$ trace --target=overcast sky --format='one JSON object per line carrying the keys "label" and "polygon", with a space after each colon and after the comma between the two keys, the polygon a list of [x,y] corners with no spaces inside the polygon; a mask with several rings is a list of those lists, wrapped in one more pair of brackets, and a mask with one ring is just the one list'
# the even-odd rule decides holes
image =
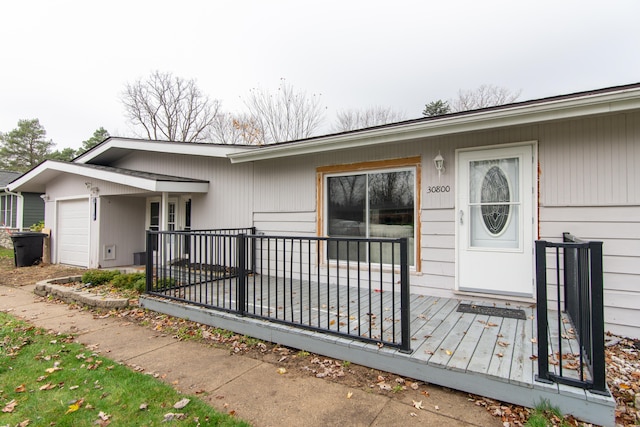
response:
{"label": "overcast sky", "polygon": [[640,0],[588,1],[584,0],[524,1],[408,1],[342,0],[305,1],[301,0],[165,1],[120,0],[100,1],[9,0],[0,2],[0,131],[6,132],[16,128],[19,119],[38,118],[58,148],[77,147],[102,125],[113,135],[133,136],[133,130],[125,119],[119,97],[126,83],[147,77],[154,69],[195,80],[202,91],[221,102],[224,110],[238,113],[243,107],[241,99],[253,88],[276,89],[282,77],[297,90],[320,95],[326,108],[325,129],[334,121],[336,111],[381,106],[405,112],[408,118],[420,117],[425,104],[433,100],[454,98],[459,89],[473,89],[485,83],[522,91],[520,101],[624,84],[640,82]]}

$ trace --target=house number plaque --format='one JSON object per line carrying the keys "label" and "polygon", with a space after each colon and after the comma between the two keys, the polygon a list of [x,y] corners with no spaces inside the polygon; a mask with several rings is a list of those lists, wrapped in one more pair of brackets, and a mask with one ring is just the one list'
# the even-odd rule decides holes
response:
{"label": "house number plaque", "polygon": [[450,192],[450,186],[446,185],[447,186],[428,186],[427,188],[427,192],[428,194],[433,193],[446,193]]}

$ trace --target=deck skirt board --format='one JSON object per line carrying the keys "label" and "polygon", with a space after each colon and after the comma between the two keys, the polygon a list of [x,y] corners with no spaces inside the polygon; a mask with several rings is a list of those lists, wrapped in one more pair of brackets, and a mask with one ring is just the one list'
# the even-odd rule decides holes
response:
{"label": "deck skirt board", "polygon": [[[536,353],[535,311],[531,306],[515,307],[525,312],[526,320],[480,314],[457,312],[460,303],[475,304],[480,302],[419,295],[410,295],[411,354],[406,354],[393,348],[360,341],[356,337],[338,336],[210,309],[150,296],[141,296],[141,306],[157,311],[252,336],[257,338],[394,373],[415,379],[524,406],[534,407],[543,399],[551,400],[564,414],[572,414],[583,420],[602,425],[613,425],[615,402],[612,398],[593,395],[587,391],[564,385],[540,383],[534,380],[537,373]],[[315,324],[326,326],[334,319],[331,328],[360,328],[359,335],[394,334],[394,324],[392,316],[396,316],[395,334],[400,334],[399,313],[392,313],[392,292],[373,292],[370,296],[364,288],[360,293],[342,286],[339,292],[322,293],[322,306],[310,307],[304,301],[310,287],[297,285],[292,293],[276,295],[275,281],[268,294],[256,295],[256,304],[263,304],[273,310],[286,301],[286,310],[279,310],[305,322],[311,317]],[[356,318],[358,303],[365,314],[370,303],[388,310],[381,319],[375,319],[370,328],[369,318]],[[555,323],[548,332],[553,336],[569,333],[570,325]],[[216,289],[208,289],[206,297],[211,300],[217,298]],[[563,351],[573,351],[571,339],[565,341]],[[206,286],[191,292],[204,295]],[[314,284],[310,289],[314,293],[318,291]],[[301,297],[302,302],[296,302],[296,297]]]}

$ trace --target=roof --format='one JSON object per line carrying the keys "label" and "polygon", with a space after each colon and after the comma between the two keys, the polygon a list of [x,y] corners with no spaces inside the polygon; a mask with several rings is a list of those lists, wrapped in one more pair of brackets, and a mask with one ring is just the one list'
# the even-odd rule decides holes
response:
{"label": "roof", "polygon": [[22,174],[18,172],[16,172],[0,170],[0,189],[4,189],[9,183],[17,178]]}
{"label": "roof", "polygon": [[101,143],[77,157],[72,161],[75,163],[87,163],[107,165],[133,152],[151,152],[225,158],[230,154],[249,151],[257,148],[256,146],[225,144],[203,143],[194,143],[150,140],[145,140],[132,138],[110,137]]}
{"label": "roof", "polygon": [[46,184],[60,174],[68,173],[83,176],[89,179],[98,179],[154,192],[174,192],[203,193],[208,191],[209,181],[138,171],[101,165],[83,164],[47,160],[34,168],[9,185],[10,191],[38,192],[43,193],[46,189]]}
{"label": "roof", "polygon": [[640,83],[557,96],[438,116],[417,119],[335,134],[263,146],[251,151],[230,153],[228,156],[233,163],[247,162],[309,154],[398,142],[504,127],[583,117],[599,114],[613,113],[640,109]]}

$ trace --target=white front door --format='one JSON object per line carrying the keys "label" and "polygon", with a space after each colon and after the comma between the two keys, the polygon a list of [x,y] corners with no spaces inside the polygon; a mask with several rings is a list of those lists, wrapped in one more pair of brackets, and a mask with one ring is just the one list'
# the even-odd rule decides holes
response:
{"label": "white front door", "polygon": [[533,145],[522,145],[473,151],[461,150],[457,152],[458,175],[457,214],[457,289],[463,291],[533,297],[533,248],[535,215],[533,165]]}

